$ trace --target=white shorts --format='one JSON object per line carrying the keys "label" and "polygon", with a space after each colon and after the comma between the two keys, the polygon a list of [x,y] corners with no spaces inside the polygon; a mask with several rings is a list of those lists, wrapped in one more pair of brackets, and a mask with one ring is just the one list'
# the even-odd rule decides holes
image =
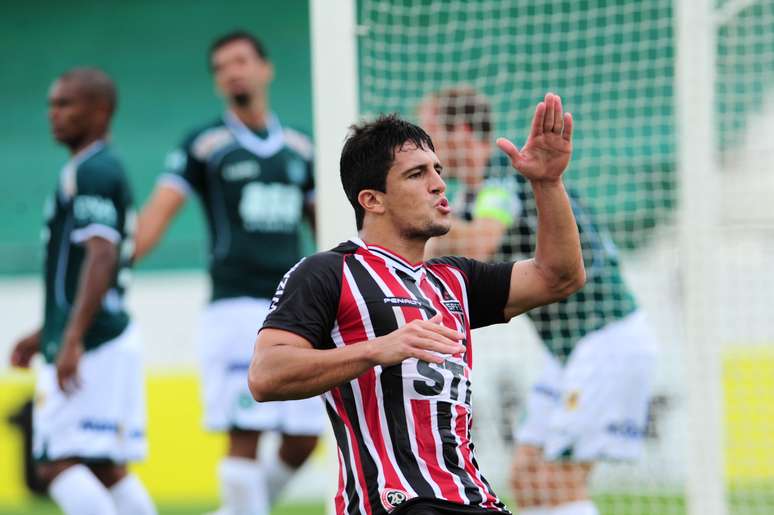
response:
{"label": "white shorts", "polygon": [[200,328],[200,343],[203,397],[205,412],[205,426],[212,431],[227,431],[233,429],[261,431],[276,431],[290,435],[319,435],[324,429],[327,422],[321,399],[317,397],[301,400],[259,403],[254,400],[248,388],[248,371],[257,334],[268,311],[270,300],[241,297],[215,301],[207,306],[202,316]]}
{"label": "white shorts", "polygon": [[33,452],[37,460],[52,461],[69,458],[79,458],[86,461],[105,460],[116,463],[124,463],[144,459],[147,450],[146,435],[146,414],[140,339],[136,330],[130,325],[120,336],[82,355],[78,369],[80,387],[68,396],[60,390],[56,378],[55,364],[45,364],[38,375],[33,415]]}
{"label": "white shorts", "polygon": [[603,460],[634,460],[640,454],[646,430],[649,400],[656,355],[656,344],[643,312],[635,312],[582,338],[571,354],[565,366],[546,351],[545,367],[528,395],[526,417],[516,435],[517,443],[541,447],[548,460],[564,458],[580,462]]}

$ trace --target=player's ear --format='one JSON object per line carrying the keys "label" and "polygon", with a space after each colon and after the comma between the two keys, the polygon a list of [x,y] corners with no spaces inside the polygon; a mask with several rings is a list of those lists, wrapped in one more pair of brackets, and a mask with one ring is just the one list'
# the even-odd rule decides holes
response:
{"label": "player's ear", "polygon": [[273,64],[271,61],[265,60],[264,63],[264,67],[265,67],[264,71],[266,75],[266,82],[269,83],[273,81],[275,76],[275,69]]}
{"label": "player's ear", "polygon": [[382,215],[385,211],[384,198],[384,193],[376,190],[366,189],[360,191],[357,198],[359,203],[365,211],[367,213]]}

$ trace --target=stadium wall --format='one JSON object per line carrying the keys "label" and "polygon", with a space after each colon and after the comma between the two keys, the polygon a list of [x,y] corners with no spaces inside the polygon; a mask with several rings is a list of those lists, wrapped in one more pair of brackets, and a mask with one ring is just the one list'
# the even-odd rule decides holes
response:
{"label": "stadium wall", "polygon": [[[181,141],[186,132],[218,117],[223,108],[214,91],[206,57],[209,45],[216,36],[239,27],[250,30],[262,38],[277,69],[270,102],[283,121],[310,134],[312,127],[308,0],[288,0],[282,3],[235,0],[226,3],[210,0],[196,2],[139,0],[134,2],[77,0],[67,2],[43,1],[5,5],[0,20],[0,65],[4,73],[0,86],[4,123],[0,124],[2,155],[0,222],[0,274],[38,273],[42,254],[39,239],[44,198],[53,190],[57,176],[68,155],[55,143],[49,133],[46,112],[46,95],[55,77],[74,65],[100,66],[114,78],[119,88],[119,106],[114,120],[113,141],[129,172],[137,205],[146,199],[163,165],[165,156]],[[174,223],[160,247],[141,266],[146,269],[195,267],[204,263],[204,233],[199,206],[191,201]]]}

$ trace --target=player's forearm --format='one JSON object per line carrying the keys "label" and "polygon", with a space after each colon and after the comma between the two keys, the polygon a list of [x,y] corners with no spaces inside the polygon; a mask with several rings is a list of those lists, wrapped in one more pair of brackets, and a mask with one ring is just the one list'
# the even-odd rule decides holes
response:
{"label": "player's forearm", "polygon": [[135,237],[135,245],[134,260],[137,261],[141,259],[156,246],[165,232],[170,220],[165,219],[146,209],[142,211],[138,219],[137,231]]}
{"label": "player's forearm", "polygon": [[580,239],[576,222],[568,195],[561,180],[555,181],[537,181],[532,183],[538,214],[537,244],[535,254],[535,263],[552,291],[556,292],[557,297],[563,298],[578,290],[585,283],[585,273],[582,256]]}
{"label": "player's forearm", "polygon": [[135,234],[135,243],[134,260],[140,260],[157,245],[177,212],[185,201],[185,196],[173,188],[162,185],[157,190],[149,202],[142,210],[138,218],[137,230]]}
{"label": "player's forearm", "polygon": [[118,262],[118,251],[115,245],[104,240],[96,242],[88,242],[86,256],[83,263],[75,299],[65,332],[65,341],[80,341],[83,337],[100,309],[103,299],[112,284]]}
{"label": "player's forearm", "polygon": [[249,371],[248,384],[253,397],[259,402],[308,398],[321,394],[339,385],[358,377],[376,364],[369,352],[370,344],[355,344],[336,349],[324,350],[297,347],[292,345],[274,345],[262,347],[259,341],[256,347]]}

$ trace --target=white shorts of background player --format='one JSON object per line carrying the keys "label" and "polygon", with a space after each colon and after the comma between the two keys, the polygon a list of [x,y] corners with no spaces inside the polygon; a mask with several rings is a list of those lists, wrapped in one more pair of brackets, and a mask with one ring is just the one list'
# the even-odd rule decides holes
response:
{"label": "white shorts of background player", "polygon": [[201,359],[202,385],[205,414],[205,425],[209,430],[222,432],[234,429],[261,431],[275,431],[294,436],[315,436],[321,434],[328,424],[322,401],[319,397],[291,401],[256,403],[248,388],[247,377],[256,337],[270,306],[269,300],[242,297],[214,301],[207,306],[201,318],[199,332],[199,347]]}
{"label": "white shorts of background player", "polygon": [[601,460],[635,460],[641,452],[647,424],[648,408],[656,359],[656,344],[644,314],[638,311],[581,338],[564,366],[555,357],[544,350],[545,362],[544,368],[528,394],[526,418],[516,434],[517,444],[541,447],[546,458],[550,460],[566,457],[577,462],[591,462]]}
{"label": "white shorts of background player", "polygon": [[147,450],[146,433],[146,412],[140,339],[136,329],[130,324],[121,335],[82,355],[78,369],[80,387],[68,396],[60,390],[56,378],[55,364],[45,364],[38,374],[33,415],[33,451],[36,458],[48,461],[79,457],[84,460],[108,460],[118,464],[142,460]]}

